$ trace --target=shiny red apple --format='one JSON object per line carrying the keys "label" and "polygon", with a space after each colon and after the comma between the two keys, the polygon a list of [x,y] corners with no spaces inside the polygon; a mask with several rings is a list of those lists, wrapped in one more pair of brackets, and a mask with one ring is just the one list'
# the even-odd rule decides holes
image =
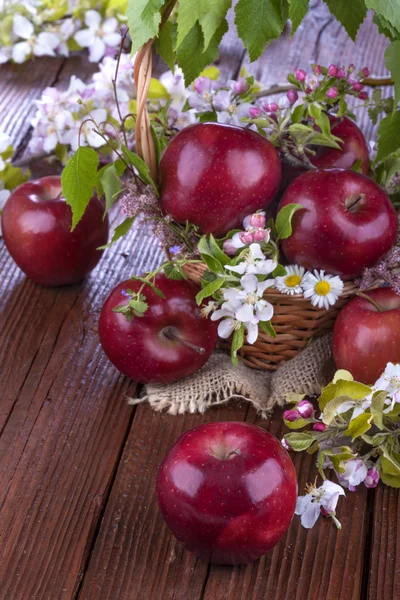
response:
{"label": "shiny red apple", "polygon": [[262,429],[250,424],[238,422],[215,422],[198,426],[184,433],[169,451],[160,467],[157,479],[157,493],[160,509],[169,528],[178,540],[185,544],[186,548],[209,562],[224,564],[241,564],[250,562],[260,557],[277,544],[290,525],[294,512],[297,496],[297,480],[294,466],[288,454],[277,439]]}
{"label": "shiny red apple", "polygon": [[333,169],[309,171],[293,181],[285,193],[279,205],[279,210],[290,203],[298,203],[303,207],[294,214],[292,235],[282,242],[282,250],[289,262],[298,264],[310,269],[322,269],[347,279],[359,276],[365,268],[374,264],[394,245],[397,236],[398,224],[396,212],[387,195],[382,188],[371,179],[362,174],[351,171]]}
{"label": "shiny red apple", "polygon": [[129,303],[129,291],[138,292],[143,283],[130,279],[122,282],[115,287],[107,299],[102,309],[99,324],[99,335],[102,346],[106,354],[115,367],[125,375],[138,382],[147,383],[167,383],[181,379],[197,371],[205,364],[215,347],[217,339],[217,324],[202,316],[200,308],[196,305],[195,297],[200,288],[188,281],[183,280],[177,281],[169,279],[160,274],[156,277],[155,285],[166,297],[161,299],[148,285],[142,291],[148,305],[148,309],[143,316],[134,316],[130,319],[120,312],[114,312],[115,308]]}
{"label": "shiny red apple", "polygon": [[361,297],[355,297],[342,309],[336,321],[333,336],[333,352],[335,363],[338,369],[345,369],[351,372],[355,380],[367,384],[373,384],[384,371],[388,362],[400,363],[400,296],[387,287],[364,292],[371,300]]}
{"label": "shiny red apple", "polygon": [[[309,157],[312,164],[319,169],[330,169],[335,168],[350,169],[360,160],[361,173],[368,174],[369,168],[369,154],[367,142],[362,132],[356,124],[347,117],[339,117],[330,116],[332,134],[338,137],[343,141],[340,144],[340,149],[322,146],[314,146],[315,155]],[[294,179],[303,173],[308,172],[306,168],[293,166],[283,159],[282,164],[282,181],[280,193],[283,193]]]}
{"label": "shiny red apple", "polygon": [[244,128],[214,123],[203,123],[188,126],[175,136],[163,154],[160,165],[161,200],[163,211],[179,222],[190,222],[198,226],[202,233],[212,233],[219,238],[232,228],[241,227],[243,219],[248,215],[260,209],[265,209],[273,200],[279,188],[281,177],[281,166],[277,152],[273,145],[258,133]]}
{"label": "shiny red apple", "polygon": [[97,249],[108,242],[108,217],[104,218],[104,204],[96,197],[91,198],[83,218],[71,233],[72,213],[62,194],[60,176],[49,176],[25,183],[13,191],[6,203],[1,217],[2,229],[5,244],[15,262],[26,275],[36,283],[45,286],[57,286],[78,283],[96,266],[103,253]]}

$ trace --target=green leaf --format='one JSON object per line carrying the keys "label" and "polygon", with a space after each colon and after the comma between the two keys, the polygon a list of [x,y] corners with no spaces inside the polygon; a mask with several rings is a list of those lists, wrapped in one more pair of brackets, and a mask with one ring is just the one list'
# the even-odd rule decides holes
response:
{"label": "green leaf", "polygon": [[285,424],[289,429],[294,430],[300,429],[312,422],[308,419],[303,419],[301,418],[296,421],[288,421],[284,419]]}
{"label": "green leaf", "polygon": [[292,113],[291,118],[291,122],[294,124],[300,123],[303,118],[307,109],[307,107],[303,104],[299,104],[301,105],[296,106]]}
{"label": "green leaf", "polygon": [[291,35],[293,35],[306,15],[308,11],[309,1],[311,0],[289,0],[289,18],[292,23],[292,30]]}
{"label": "green leaf", "polygon": [[151,78],[148,92],[147,97],[149,100],[153,100],[162,99],[166,100],[170,99],[170,95],[164,85],[157,79]]}
{"label": "green leaf", "polygon": [[277,240],[285,239],[289,237],[292,233],[292,217],[296,211],[302,208],[302,205],[298,204],[288,204],[281,209],[277,215],[275,223],[277,234]]}
{"label": "green leaf", "polygon": [[111,241],[107,244],[103,246],[100,247],[101,250],[105,249],[109,247],[117,241],[127,233],[131,227],[134,221],[134,217],[129,217],[116,227],[113,233]]}
{"label": "green leaf", "polygon": [[322,393],[319,399],[319,406],[321,411],[323,411],[327,404],[333,399],[339,396],[347,396],[351,400],[362,400],[371,393],[371,388],[363,384],[357,382],[341,379],[336,382],[332,382],[322,389]]}
{"label": "green leaf", "polygon": [[176,61],[175,44],[177,32],[177,27],[176,23],[172,23],[171,21],[167,21],[161,29],[158,37],[156,40],[156,49],[158,53],[173,73]]}
{"label": "green leaf", "polygon": [[166,0],[129,0],[126,13],[130,35],[132,42],[132,55],[136,52],[148,41],[153,37],[157,36],[161,19],[160,9],[164,4]]}
{"label": "green leaf", "polygon": [[394,488],[400,488],[400,475],[396,476],[390,475],[382,471],[381,470],[380,475],[381,479],[384,484]]}
{"label": "green leaf", "polygon": [[62,185],[62,191],[67,203],[71,206],[72,212],[72,224],[71,231],[74,229],[82,217],[91,198],[92,198],[97,178],[97,170],[99,162],[99,157],[96,151],[89,147],[81,146],[72,156],[68,161],[63,171],[61,179]]}
{"label": "green leaf", "polygon": [[400,32],[395,28],[382,16],[375,13],[373,20],[376,25],[377,25],[379,33],[385,35],[389,40],[394,41],[400,37]]}
{"label": "green leaf", "polygon": [[212,254],[223,266],[230,264],[231,260],[230,259],[221,249],[215,239],[212,233],[209,236],[209,247]]}
{"label": "green leaf", "polygon": [[343,404],[353,400],[349,396],[341,395],[336,397],[335,397],[326,404],[322,413],[322,420],[324,424],[329,425],[334,419],[336,415],[338,410]]}
{"label": "green leaf", "polygon": [[274,278],[282,276],[285,276],[287,272],[285,268],[281,265],[278,264],[277,266],[272,273],[272,277]]}
{"label": "green leaf", "polygon": [[330,11],[340,23],[341,23],[352,40],[356,40],[358,29],[366,17],[367,11],[365,4],[365,0],[325,0],[325,2],[328,6]]}
{"label": "green leaf", "polygon": [[385,407],[385,401],[387,396],[387,392],[383,391],[379,391],[374,393],[371,403],[370,411],[373,416],[373,420],[375,425],[381,430],[384,428],[383,423],[383,411]]}
{"label": "green leaf", "polygon": [[98,173],[99,176],[96,185],[99,195],[104,194],[106,202],[105,213],[109,210],[116,200],[121,190],[121,177],[125,170],[126,166],[120,159],[115,162],[102,168]]}
{"label": "green leaf", "polygon": [[[400,101],[400,39],[391,43],[388,47],[385,52],[385,63],[387,68],[391,73],[392,78],[394,82],[395,88],[395,107]],[[400,4],[399,9],[400,11]]]}
{"label": "green leaf", "polygon": [[280,0],[239,0],[235,8],[235,23],[237,27],[238,33],[249,53],[251,62],[257,59],[263,51],[266,44],[279,37],[283,30],[287,17],[286,5]]}
{"label": "green leaf", "polygon": [[383,448],[383,455],[381,458],[381,462],[382,470],[387,474],[396,476],[400,476],[400,455],[392,450],[391,450],[385,446]]}
{"label": "green leaf", "polygon": [[345,435],[351,436],[353,440],[367,432],[371,427],[371,423],[373,419],[372,415],[368,413],[362,413],[350,421],[348,429],[344,432],[344,436]]}
{"label": "green leaf", "polygon": [[205,298],[211,296],[223,286],[225,280],[222,278],[218,278],[213,281],[204,287],[196,296],[196,301],[199,306]]}
{"label": "green leaf", "polygon": [[300,433],[290,433],[285,435],[286,440],[290,446],[294,451],[302,451],[308,449],[315,440],[314,436],[310,433],[298,432]]}
{"label": "green leaf", "polygon": [[197,247],[200,254],[202,258],[207,265],[211,271],[217,274],[222,274],[224,271],[222,265],[219,261],[214,255],[213,251],[210,247],[206,236],[203,236],[200,240]]}
{"label": "green leaf", "polygon": [[231,360],[235,367],[238,363],[237,351],[243,346],[244,340],[244,327],[242,324],[239,329],[235,329],[232,340],[231,351]]}
{"label": "green leaf", "polygon": [[179,280],[186,279],[188,278],[187,274],[183,271],[181,265],[173,261],[171,261],[165,265],[163,270],[165,275],[168,279],[175,280]]}
{"label": "green leaf", "polygon": [[332,450],[324,450],[325,456],[328,456],[332,463],[334,467],[338,472],[342,473],[345,471],[345,467],[344,463],[351,459],[356,457],[356,455],[349,446],[340,447],[340,452],[336,453]]}
{"label": "green leaf", "polygon": [[[204,6],[203,13],[199,20],[202,30],[204,38],[204,48],[207,49],[214,35],[225,19],[228,10],[232,4],[231,0],[200,0]],[[182,0],[180,0],[181,4]]]}
{"label": "green leaf", "polygon": [[317,103],[313,103],[309,105],[308,110],[310,116],[317,120],[318,119],[320,118],[321,114],[321,106]]}
{"label": "green leaf", "polygon": [[398,110],[387,116],[380,121],[378,131],[378,149],[376,158],[376,162],[379,162],[396,151],[400,148],[400,110]]}
{"label": "green leaf", "polygon": [[177,50],[177,60],[179,65],[183,71],[186,85],[188,85],[200,74],[202,70],[216,59],[218,55],[218,49],[221,39],[228,29],[228,25],[225,19],[216,31],[207,48],[204,50],[204,39],[201,27],[197,21]]}
{"label": "green leaf", "polygon": [[336,371],[332,381],[334,382],[332,383],[336,383],[341,380],[348,381],[352,382],[354,379],[352,375],[349,371],[342,369],[340,369]]}
{"label": "green leaf", "polygon": [[[365,0],[366,7],[373,10],[380,16],[388,22],[391,26],[400,31],[400,9],[398,0]],[[354,3],[352,1],[349,5]]]}
{"label": "green leaf", "polygon": [[276,332],[271,323],[271,321],[263,321],[258,323],[259,327],[268,335],[273,338],[276,338]]}
{"label": "green leaf", "polygon": [[151,177],[149,171],[148,167],[144,161],[136,154],[127,148],[126,146],[122,145],[121,147],[124,157],[127,162],[135,167],[138,173],[140,178],[143,182],[148,184],[152,186],[154,190],[158,193],[158,189],[155,183]]}
{"label": "green leaf", "polygon": [[220,69],[217,67],[213,65],[210,66],[205,68],[200,74],[200,76],[205,77],[212,80],[218,80],[220,76]]}

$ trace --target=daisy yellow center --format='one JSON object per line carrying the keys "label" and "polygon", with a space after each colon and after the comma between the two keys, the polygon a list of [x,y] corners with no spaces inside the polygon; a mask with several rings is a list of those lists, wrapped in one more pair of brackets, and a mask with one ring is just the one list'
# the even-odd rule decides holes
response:
{"label": "daisy yellow center", "polygon": [[301,280],[301,278],[299,275],[293,274],[294,275],[290,275],[285,279],[285,283],[287,287],[295,287],[300,284]]}
{"label": "daisy yellow center", "polygon": [[331,288],[330,284],[326,281],[321,281],[316,284],[315,289],[316,293],[319,295],[323,296],[327,295],[330,292]]}

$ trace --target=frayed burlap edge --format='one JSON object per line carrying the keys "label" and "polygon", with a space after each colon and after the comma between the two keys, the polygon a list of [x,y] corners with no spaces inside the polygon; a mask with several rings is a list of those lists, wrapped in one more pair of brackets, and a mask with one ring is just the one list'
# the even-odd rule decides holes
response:
{"label": "frayed burlap edge", "polygon": [[312,394],[319,393],[321,389],[332,377],[334,370],[331,346],[331,333],[316,340],[298,355],[284,364],[274,373],[250,369],[241,363],[235,368],[232,364],[229,356],[221,351],[215,351],[204,367],[192,376],[168,385],[152,384],[146,385],[143,397],[128,400],[130,405],[134,405],[146,402],[156,411],[165,411],[173,415],[187,413],[204,413],[209,407],[228,402],[231,398],[249,401],[263,417],[267,417],[275,406],[282,406],[285,402],[288,393]]}

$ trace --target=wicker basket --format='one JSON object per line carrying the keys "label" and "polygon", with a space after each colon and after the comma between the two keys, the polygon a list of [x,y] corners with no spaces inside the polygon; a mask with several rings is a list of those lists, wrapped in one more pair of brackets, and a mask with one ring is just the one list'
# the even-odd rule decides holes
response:
{"label": "wicker basket", "polygon": [[[280,364],[292,358],[308,345],[311,340],[332,329],[337,315],[350,298],[357,292],[357,288],[353,282],[346,282],[342,294],[334,306],[328,310],[324,309],[314,308],[309,300],[300,295],[285,295],[274,289],[268,289],[264,294],[264,298],[274,306],[274,315],[272,319],[272,324],[276,332],[276,338],[270,337],[260,329],[258,339],[254,345],[245,344],[238,353],[241,360],[250,367],[265,370],[276,370]],[[156,154],[150,128],[150,123],[146,107],[146,100],[151,77],[152,63],[152,43],[148,42],[137,54],[134,73],[137,97],[136,144],[137,151],[148,165],[153,178],[157,181],[157,165]],[[185,265],[185,270],[190,280],[199,283],[203,274],[206,269],[206,265]],[[230,350],[230,340],[219,342],[222,349]]]}

